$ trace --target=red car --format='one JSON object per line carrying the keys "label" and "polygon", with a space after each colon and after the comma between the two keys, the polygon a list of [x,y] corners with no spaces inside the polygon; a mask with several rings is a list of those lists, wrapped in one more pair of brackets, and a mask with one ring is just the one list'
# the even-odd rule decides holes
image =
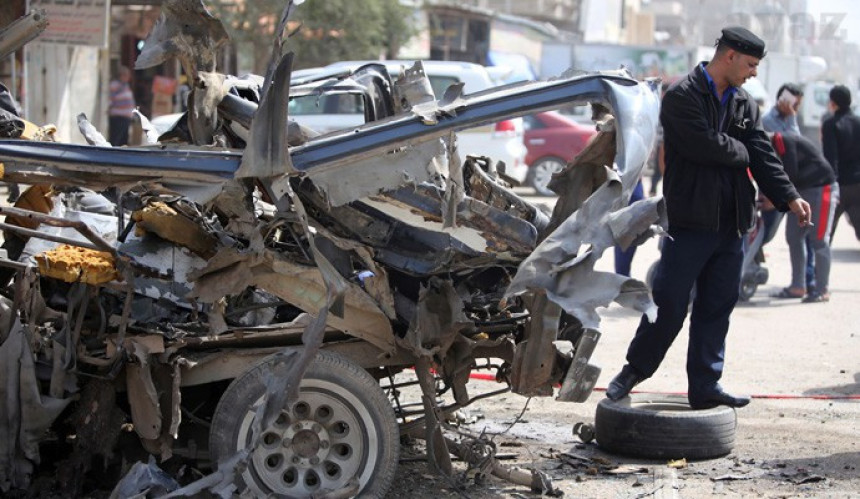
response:
{"label": "red car", "polygon": [[585,126],[574,121],[555,111],[547,111],[523,117],[524,123],[524,143],[527,149],[525,161],[529,168],[526,180],[527,185],[532,186],[539,195],[555,195],[547,187],[553,173],[559,171],[582,151],[591,137],[597,133],[594,126]]}

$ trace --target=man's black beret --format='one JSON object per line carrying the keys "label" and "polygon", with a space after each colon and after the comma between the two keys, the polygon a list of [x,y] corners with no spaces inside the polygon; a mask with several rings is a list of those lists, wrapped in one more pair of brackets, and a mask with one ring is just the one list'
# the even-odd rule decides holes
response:
{"label": "man's black beret", "polygon": [[722,35],[717,41],[717,45],[724,45],[741,53],[761,59],[766,55],[765,42],[760,38],[747,29],[742,27],[729,27],[722,30]]}

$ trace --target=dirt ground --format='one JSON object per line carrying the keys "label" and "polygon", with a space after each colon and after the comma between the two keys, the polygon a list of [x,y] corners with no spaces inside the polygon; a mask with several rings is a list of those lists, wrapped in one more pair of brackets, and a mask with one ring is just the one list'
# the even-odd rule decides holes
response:
{"label": "dirt ground", "polygon": [[[511,456],[504,464],[545,471],[565,497],[860,497],[860,400],[826,399],[830,396],[860,395],[860,309],[857,305],[860,292],[860,245],[844,217],[834,239],[831,284],[832,300],[828,303],[804,304],[797,300],[779,300],[768,297],[790,281],[790,264],[782,230],[766,250],[770,278],[749,303],[739,305],[733,315],[728,342],[723,386],[730,392],[754,394],[752,404],[737,411],[738,427],[734,451],[726,457],[689,463],[681,469],[670,468],[665,461],[635,459],[604,453],[595,443],[583,443],[571,433],[576,422],[593,423],[596,405],[605,395],[598,390],[583,404],[560,403],[550,399],[531,399],[521,421],[496,438],[498,453]],[[420,457],[420,447],[407,445],[389,498],[460,497],[540,497],[526,488],[491,478],[479,486],[470,479],[464,491],[434,475]],[[597,385],[602,389],[624,364],[624,355],[640,316],[615,305],[603,311],[602,337],[592,358],[604,369]],[[468,408],[465,429],[475,433],[505,431],[522,411],[527,399],[512,393],[479,402]],[[636,388],[648,392],[682,392],[687,388],[684,369],[687,335],[683,330],[656,375]],[[643,280],[649,265],[659,257],[655,241],[649,241],[635,256],[632,275]],[[469,388],[475,393],[496,388],[495,383],[478,381]],[[600,263],[610,270],[613,261],[610,254]],[[463,463],[454,463],[459,471],[465,470]]]}
{"label": "dirt ground", "polygon": [[[844,219],[834,241],[831,281],[832,300],[825,304],[803,304],[798,300],[774,300],[767,295],[788,284],[791,269],[782,233],[766,249],[770,279],[749,303],[740,305],[734,312],[728,342],[724,385],[728,391],[757,395],[749,406],[737,411],[738,426],[735,450],[728,456],[712,460],[692,462],[679,469],[670,468],[665,461],[634,459],[605,453],[594,443],[583,443],[571,433],[576,422],[594,423],[595,406],[605,396],[599,389],[583,404],[564,403],[545,398],[528,399],[511,393],[480,401],[465,411],[462,429],[472,433],[502,433],[493,439],[505,465],[545,471],[564,497],[682,497],[860,497],[860,401],[816,399],[812,396],[860,396],[860,309],[857,305],[860,292],[860,245]],[[404,444],[395,481],[387,499],[452,497],[487,498],[537,498],[540,494],[492,477],[477,485],[473,476],[467,477],[463,488],[440,477],[429,470],[419,443]],[[623,364],[625,351],[640,318],[637,314],[615,305],[603,311],[602,336],[592,359],[604,369],[597,386],[602,389]],[[686,387],[684,364],[687,335],[683,330],[656,376],[637,387],[642,391],[662,393],[683,391]],[[657,241],[650,241],[638,251],[633,263],[633,276],[643,280],[649,265],[658,259]],[[499,388],[494,382],[474,381],[469,390],[475,394]],[[600,264],[606,271],[612,268],[612,255],[605,256]],[[463,472],[466,466],[455,461],[456,471]]]}

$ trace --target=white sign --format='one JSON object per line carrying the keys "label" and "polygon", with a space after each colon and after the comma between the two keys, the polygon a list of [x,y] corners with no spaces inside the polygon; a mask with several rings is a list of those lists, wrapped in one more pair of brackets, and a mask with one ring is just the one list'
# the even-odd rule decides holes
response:
{"label": "white sign", "polygon": [[108,38],[108,26],[110,7],[110,0],[29,0],[29,9],[43,9],[47,12],[48,28],[34,41],[41,42],[76,45],[96,46],[103,48],[107,48]]}

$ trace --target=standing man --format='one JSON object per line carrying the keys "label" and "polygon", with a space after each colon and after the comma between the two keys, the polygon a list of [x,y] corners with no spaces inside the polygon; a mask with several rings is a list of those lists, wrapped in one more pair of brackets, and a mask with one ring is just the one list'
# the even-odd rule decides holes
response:
{"label": "standing man", "polygon": [[[804,95],[802,88],[794,83],[785,83],[778,90],[776,95],[777,101],[773,108],[762,117],[762,126],[766,132],[779,133],[783,136],[794,135],[800,137],[801,133],[797,117]],[[795,298],[799,292],[801,298],[806,294],[813,295],[817,294],[816,285],[814,255],[814,241],[808,236],[805,243],[807,257],[805,275],[805,287],[799,291],[793,285],[788,292],[785,288],[772,296],[776,298]],[[765,243],[776,233],[784,215],[774,208],[765,197],[762,204],[762,217],[765,228]],[[810,198],[801,193],[805,200]],[[795,187],[800,189],[796,182]],[[790,180],[794,180],[789,175]]]}
{"label": "standing man", "polygon": [[[781,298],[802,298],[804,303],[829,302],[829,277],[831,262],[829,239],[835,209],[834,196],[838,189],[835,184],[836,178],[834,171],[822,153],[812,141],[802,135],[777,133],[772,134],[772,144],[783,163],[785,172],[802,197],[811,204],[811,215],[815,225],[811,227],[803,227],[796,223],[794,214],[789,214],[789,222],[786,227],[785,236],[788,245],[792,270],[791,284],[774,296]],[[808,271],[810,257],[813,257],[814,280],[816,287],[810,291]]]}
{"label": "standing man", "polygon": [[700,63],[693,71],[670,87],[663,99],[661,117],[663,127],[666,165],[663,190],[668,213],[670,238],[665,239],[652,291],[658,309],[657,320],[651,324],[644,315],[627,354],[627,364],[611,382],[606,396],[616,401],[626,396],[635,385],[654,374],[681,328],[686,317],[690,294],[695,283],[697,291],[692,310],[687,364],[688,398],[693,410],[723,405],[743,407],[750,398],[726,394],[718,383],[723,371],[725,343],[731,313],[737,301],[743,256],[742,237],[754,224],[755,190],[749,174],[781,211],[791,210],[803,225],[809,225],[810,208],[790,183],[761,125],[757,103],[740,86],[757,72],[757,66],[765,54],[765,42],[743,27],[723,28],[712,61]]}
{"label": "standing man", "polygon": [[129,84],[131,80],[131,72],[129,68],[125,66],[120,66],[118,72],[117,78],[111,81],[109,87],[109,142],[114,146],[122,146],[128,144],[129,134],[129,127],[131,124],[135,103],[134,97]]}
{"label": "standing man", "polygon": [[833,226],[834,233],[840,216],[844,212],[848,212],[849,222],[853,225],[856,237],[860,241],[860,118],[851,111],[851,94],[849,89],[843,85],[837,85],[831,89],[829,106],[832,115],[825,120],[822,126],[822,138],[824,155],[836,173],[840,192],[840,200],[836,213]]}
{"label": "standing man", "polygon": [[785,83],[778,89],[776,105],[767,113],[762,118],[762,125],[765,131],[770,132],[792,133],[797,135],[801,134],[797,119],[797,116],[804,94],[803,90],[797,85],[793,83]]}

